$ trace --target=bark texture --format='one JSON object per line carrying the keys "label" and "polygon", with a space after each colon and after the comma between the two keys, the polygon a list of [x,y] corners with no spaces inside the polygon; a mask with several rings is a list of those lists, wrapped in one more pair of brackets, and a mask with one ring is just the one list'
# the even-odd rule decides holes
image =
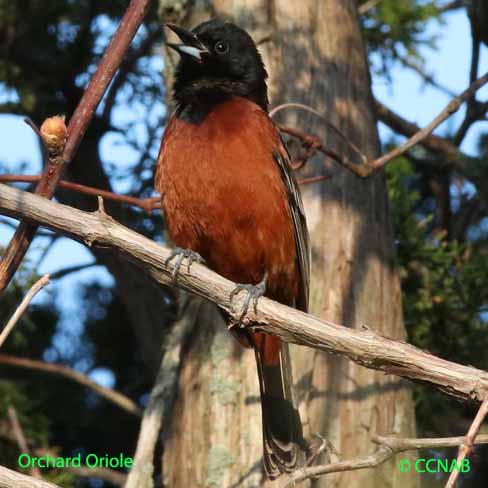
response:
{"label": "bark texture", "polygon": [[[368,157],[375,158],[379,151],[370,87],[369,73],[356,15],[356,3],[352,0],[215,0],[193,3],[183,21],[189,28],[210,17],[228,18],[248,30],[260,45],[270,77],[270,97],[273,105],[286,102],[305,103],[317,109],[352,142],[359,146]],[[251,354],[235,346],[217,315],[202,315],[184,367],[173,421],[166,441],[163,462],[168,487],[253,487],[262,486],[260,419],[255,365]],[[404,339],[399,280],[394,267],[394,250],[385,182],[381,174],[363,181],[342,168],[328,166],[333,178],[323,183],[311,185],[303,191],[313,250],[311,311],[314,315],[355,328],[374,323],[378,332],[394,339]],[[413,405],[408,388],[397,378],[366,369],[349,361],[295,346],[293,353],[295,374],[306,434],[318,432],[327,438],[344,459],[356,458],[369,449],[371,436],[376,433],[415,436]],[[329,475],[311,483],[315,487],[375,488],[385,486],[408,488],[418,485],[416,476],[399,473],[394,460],[376,469]],[[335,152],[351,151],[340,138],[313,115],[293,109],[280,113],[279,120],[320,135]],[[313,170],[323,170],[323,161],[317,161]],[[327,453],[319,461],[328,462]]]}

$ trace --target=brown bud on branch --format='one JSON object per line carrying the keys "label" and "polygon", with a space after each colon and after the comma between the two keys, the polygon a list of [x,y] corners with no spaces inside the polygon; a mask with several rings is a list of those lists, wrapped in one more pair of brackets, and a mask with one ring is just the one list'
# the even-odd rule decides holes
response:
{"label": "brown bud on branch", "polygon": [[55,163],[58,163],[57,159],[60,158],[66,144],[67,138],[67,129],[64,116],[54,116],[46,119],[41,126],[40,131],[42,137],[46,145],[51,160],[56,159]]}

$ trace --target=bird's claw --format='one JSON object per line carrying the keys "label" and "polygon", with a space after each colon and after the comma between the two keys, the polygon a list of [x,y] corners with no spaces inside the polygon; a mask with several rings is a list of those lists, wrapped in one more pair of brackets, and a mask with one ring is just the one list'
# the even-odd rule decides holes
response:
{"label": "bird's claw", "polygon": [[[320,455],[325,452],[333,459],[329,462],[336,462],[336,457],[339,461],[339,454],[334,447],[330,441],[318,433],[314,433],[315,440],[309,443],[307,451],[308,451],[307,457],[305,462],[306,466],[311,466],[315,464],[319,458]],[[311,479],[318,479],[316,476]]]}
{"label": "bird's claw", "polygon": [[266,290],[266,281],[268,275],[266,271],[262,279],[259,283],[255,285],[249,284],[237,284],[230,294],[230,300],[232,303],[233,297],[242,291],[248,292],[245,299],[241,310],[241,314],[238,321],[238,324],[241,325],[244,318],[248,311],[252,299],[253,302],[254,312],[257,313],[257,305],[259,298],[265,294]]}
{"label": "bird's claw", "polygon": [[179,247],[175,247],[171,252],[169,256],[165,261],[165,264],[167,264],[177,257],[177,261],[173,270],[172,275],[173,280],[177,280],[176,279],[178,275],[184,259],[187,259],[187,269],[189,273],[192,262],[204,263],[205,261],[201,255],[196,252],[189,249],[184,249]]}

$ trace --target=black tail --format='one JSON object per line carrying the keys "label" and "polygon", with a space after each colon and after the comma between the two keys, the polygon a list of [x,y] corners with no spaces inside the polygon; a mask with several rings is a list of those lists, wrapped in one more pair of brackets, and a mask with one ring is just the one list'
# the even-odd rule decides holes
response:
{"label": "black tail", "polygon": [[[284,472],[291,472],[304,464],[306,444],[303,438],[301,420],[293,397],[291,366],[289,356],[288,344],[282,343],[275,337],[263,334],[263,340],[257,342],[254,349],[257,363],[261,394],[264,454],[264,463],[266,474],[270,479],[274,479]],[[270,361],[269,346],[280,349]]]}

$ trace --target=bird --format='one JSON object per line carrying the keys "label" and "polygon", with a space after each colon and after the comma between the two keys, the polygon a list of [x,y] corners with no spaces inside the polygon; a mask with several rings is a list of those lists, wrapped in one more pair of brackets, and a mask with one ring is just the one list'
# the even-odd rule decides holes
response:
{"label": "bird", "polygon": [[[202,23],[191,30],[172,24],[166,24],[181,40],[181,44],[166,43],[180,55],[175,70],[172,94],[176,107],[165,128],[156,167],[155,186],[161,196],[161,205],[168,234],[176,247],[170,258],[178,256],[178,268],[183,258],[202,260],[211,269],[238,284],[232,294],[247,291],[243,315],[252,299],[254,306],[261,295],[303,311],[308,312],[310,273],[310,248],[306,220],[299,189],[292,170],[290,155],[278,129],[268,114],[267,73],[261,56],[251,36],[243,29],[228,21],[214,19]],[[308,450],[292,386],[291,368],[288,345],[276,336],[248,331],[245,327],[231,327],[232,331],[243,346],[254,348],[259,379],[262,412],[264,469],[269,480],[290,472],[305,464]]]}

